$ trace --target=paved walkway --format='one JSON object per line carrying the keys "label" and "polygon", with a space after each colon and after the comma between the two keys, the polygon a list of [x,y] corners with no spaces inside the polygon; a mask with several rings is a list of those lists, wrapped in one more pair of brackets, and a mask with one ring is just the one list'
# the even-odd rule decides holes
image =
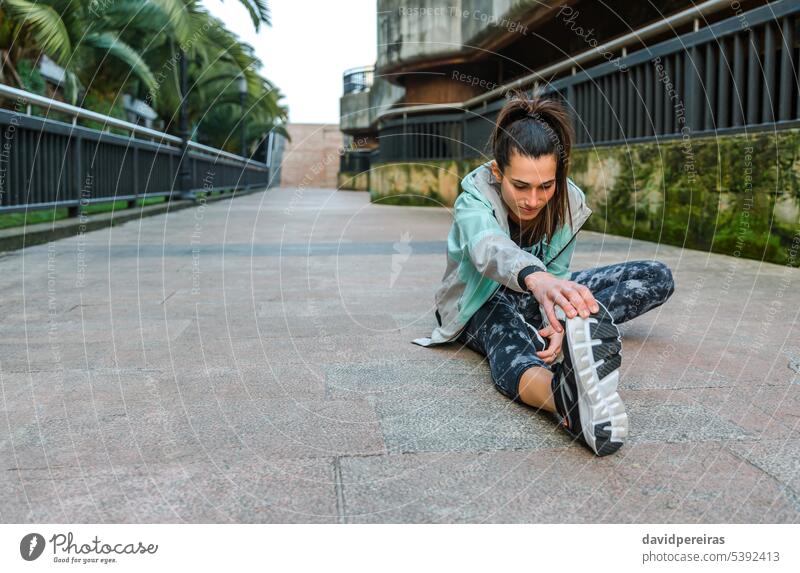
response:
{"label": "paved walkway", "polygon": [[800,522],[800,376],[789,364],[800,361],[800,272],[779,266],[584,232],[574,261],[576,268],[654,256],[672,266],[678,289],[668,304],[622,326],[624,341],[621,393],[631,416],[631,441],[616,455],[600,459],[556,429],[549,416],[508,400],[492,387],[487,364],[474,352],[456,347],[422,348],[409,343],[433,327],[433,292],[442,275],[449,212],[437,208],[373,206],[363,192],[275,189],[231,201],[154,217],[0,256],[0,303],[0,522]]}

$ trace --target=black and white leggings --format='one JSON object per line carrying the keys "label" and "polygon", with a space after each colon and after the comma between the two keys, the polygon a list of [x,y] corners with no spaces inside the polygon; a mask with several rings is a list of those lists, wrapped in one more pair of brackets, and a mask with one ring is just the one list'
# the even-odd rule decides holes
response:
{"label": "black and white leggings", "polygon": [[[544,326],[538,302],[530,292],[523,293],[501,286],[493,296],[472,316],[456,340],[488,358],[492,379],[498,390],[510,398],[518,401],[518,384],[523,371],[533,366],[554,369],[535,354],[547,346],[537,331]],[[607,308],[617,324],[630,320],[664,303],[674,293],[674,282],[670,269],[658,260],[631,261],[583,270],[571,274],[570,280],[587,286],[595,298]]]}

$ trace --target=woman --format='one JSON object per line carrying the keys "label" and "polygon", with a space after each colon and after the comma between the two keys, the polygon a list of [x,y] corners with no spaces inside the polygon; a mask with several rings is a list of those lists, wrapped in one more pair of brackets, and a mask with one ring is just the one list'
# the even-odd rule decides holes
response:
{"label": "woman", "polygon": [[430,337],[413,341],[423,347],[457,340],[487,357],[495,387],[511,399],[556,413],[563,428],[574,437],[580,436],[597,455],[611,454],[621,446],[628,434],[628,418],[617,390],[621,357],[621,340],[617,326],[663,303],[675,290],[671,270],[660,261],[632,261],[570,273],[576,234],[591,214],[582,191],[567,177],[573,132],[567,111],[556,101],[528,97],[517,91],[500,111],[490,142],[494,158],[472,171],[461,182],[463,191],[455,202],[453,223],[448,236],[447,265],[441,285],[435,294],[437,327]]}

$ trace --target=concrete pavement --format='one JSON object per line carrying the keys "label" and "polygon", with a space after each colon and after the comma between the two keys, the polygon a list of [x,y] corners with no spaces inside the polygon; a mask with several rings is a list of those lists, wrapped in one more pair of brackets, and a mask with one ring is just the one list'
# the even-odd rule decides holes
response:
{"label": "concrete pavement", "polygon": [[444,271],[444,251],[450,216],[446,209],[370,205],[367,194],[326,189],[272,189],[263,193],[144,219],[0,256],[0,470],[1,522],[798,522],[800,515],[800,323],[800,270],[583,231],[573,268],[655,257],[672,267],[677,291],[667,304],[624,325],[621,393],[631,417],[631,440],[615,455],[600,459],[556,429],[551,417],[510,401],[493,388],[485,358],[457,345],[427,349],[409,343],[433,327],[433,293]]}

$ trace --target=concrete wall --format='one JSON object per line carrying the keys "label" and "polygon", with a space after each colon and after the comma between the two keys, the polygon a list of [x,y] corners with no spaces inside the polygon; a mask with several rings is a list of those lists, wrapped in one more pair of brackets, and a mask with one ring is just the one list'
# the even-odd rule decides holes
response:
{"label": "concrete wall", "polygon": [[452,207],[460,191],[460,180],[483,160],[478,159],[463,161],[450,160],[444,161],[427,160],[419,163],[388,163],[371,165],[369,182],[370,200],[384,204],[411,205],[420,205]]}
{"label": "concrete wall", "polygon": [[337,175],[339,168],[340,151],[343,145],[343,135],[336,124],[311,124],[291,123],[286,127],[293,141],[286,142],[283,152],[280,186],[285,187],[293,187],[297,186],[335,188],[337,184]]}
{"label": "concrete wall", "polygon": [[[378,0],[378,53],[377,68],[384,68],[411,61],[458,54],[467,51],[466,46],[475,46],[488,29],[496,26],[502,29],[512,28],[520,14],[542,6],[542,2],[534,0]],[[504,18],[511,22],[504,22]]]}
{"label": "concrete wall", "polygon": [[[797,266],[800,261],[800,130],[786,130],[775,133],[767,132],[653,143],[580,149],[573,151],[570,175],[585,193],[593,214],[587,222],[586,229],[691,248]],[[373,164],[370,174],[370,193],[373,203],[452,206],[460,190],[460,179],[484,159],[465,161],[427,161],[416,163]]]}
{"label": "concrete wall", "polygon": [[359,130],[367,130],[371,123],[372,119],[370,111],[370,94],[368,90],[363,92],[353,93],[343,95],[340,99],[340,127],[342,131],[349,133],[353,133]]}
{"label": "concrete wall", "polygon": [[337,189],[342,190],[365,191],[369,190],[370,173],[367,171],[359,173],[340,171],[338,175]]}
{"label": "concrete wall", "polygon": [[423,58],[438,57],[461,52],[470,41],[488,27],[490,23],[500,21],[514,9],[520,6],[535,8],[538,2],[530,0],[378,0],[378,67],[392,66],[402,62]]}
{"label": "concrete wall", "polygon": [[653,143],[579,150],[573,154],[571,176],[585,192],[594,213],[588,222],[588,229],[738,256],[760,259],[783,264],[789,260],[791,246],[800,247],[800,129],[776,132],[762,132],[731,136],[689,139],[657,144]]}
{"label": "concrete wall", "polygon": [[374,79],[373,85],[369,91],[370,97],[370,123],[374,122],[376,118],[399,101],[403,99],[405,91],[403,87],[395,85],[380,77]]}

